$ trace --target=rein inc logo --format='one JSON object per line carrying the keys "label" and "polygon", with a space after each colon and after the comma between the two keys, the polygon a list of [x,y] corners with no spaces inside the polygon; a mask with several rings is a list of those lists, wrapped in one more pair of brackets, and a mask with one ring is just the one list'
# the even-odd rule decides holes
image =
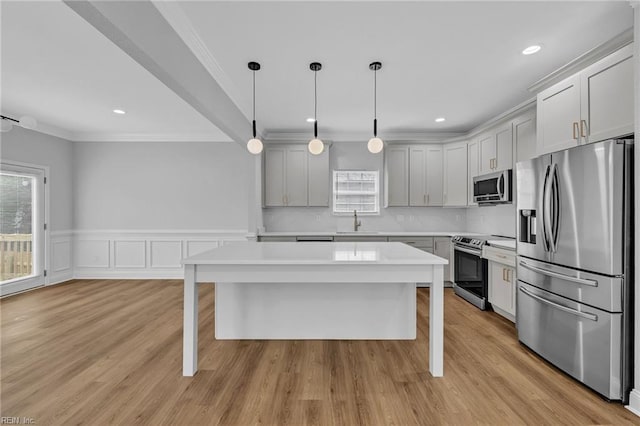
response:
{"label": "rein inc logo", "polygon": [[0,416],[0,425],[10,424],[15,425],[30,425],[36,424],[35,419],[31,417],[25,417],[13,416],[15,417],[7,416]]}

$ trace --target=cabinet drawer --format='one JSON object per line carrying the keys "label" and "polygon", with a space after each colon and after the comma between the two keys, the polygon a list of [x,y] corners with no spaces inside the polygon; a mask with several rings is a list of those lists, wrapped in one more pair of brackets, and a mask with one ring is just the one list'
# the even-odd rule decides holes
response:
{"label": "cabinet drawer", "polygon": [[258,239],[261,242],[296,242],[296,237],[294,236],[259,236]]}
{"label": "cabinet drawer", "polygon": [[516,253],[513,251],[503,249],[495,247],[485,246],[483,248],[483,252],[482,257],[491,261],[514,267],[516,266]]}
{"label": "cabinet drawer", "polygon": [[422,248],[433,248],[433,241],[434,241],[433,237],[389,237],[388,242],[402,242],[415,247]]}

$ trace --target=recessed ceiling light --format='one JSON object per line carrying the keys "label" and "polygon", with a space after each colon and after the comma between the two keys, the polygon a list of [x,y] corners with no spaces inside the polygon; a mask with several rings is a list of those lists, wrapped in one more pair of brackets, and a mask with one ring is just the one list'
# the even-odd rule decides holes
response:
{"label": "recessed ceiling light", "polygon": [[127,113],[123,110],[119,109],[114,109],[113,112],[117,114],[122,114],[120,115]]}
{"label": "recessed ceiling light", "polygon": [[533,45],[528,47],[522,51],[522,54],[526,55],[530,55],[538,52],[541,48],[541,46],[537,45]]}
{"label": "recessed ceiling light", "polygon": [[313,118],[307,118],[306,121],[310,123],[316,122],[315,121],[315,119]]}
{"label": "recessed ceiling light", "polygon": [[436,122],[441,123],[439,122],[444,122],[445,120],[445,118],[443,117],[438,117],[440,118],[436,118],[435,121]]}

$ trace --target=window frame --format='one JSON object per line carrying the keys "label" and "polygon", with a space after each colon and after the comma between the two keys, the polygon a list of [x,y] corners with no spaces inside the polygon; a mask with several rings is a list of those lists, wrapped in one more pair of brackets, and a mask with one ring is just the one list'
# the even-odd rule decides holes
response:
{"label": "window frame", "polygon": [[359,216],[377,216],[381,215],[381,195],[380,174],[380,170],[352,169],[332,169],[332,180],[331,184],[332,192],[331,200],[332,198],[331,213],[335,216],[349,216],[353,215],[353,211],[336,211],[337,199],[339,192],[337,189],[337,175],[340,173],[375,173],[374,186],[374,190],[371,194],[375,196],[375,211],[361,211],[356,209]]}

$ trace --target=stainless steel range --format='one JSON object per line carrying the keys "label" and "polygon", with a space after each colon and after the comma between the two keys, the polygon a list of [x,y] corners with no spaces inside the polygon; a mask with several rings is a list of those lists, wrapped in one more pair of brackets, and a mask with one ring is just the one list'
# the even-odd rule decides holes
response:
{"label": "stainless steel range", "polygon": [[481,310],[485,310],[489,308],[488,295],[488,264],[487,260],[482,258],[482,248],[487,242],[490,236],[481,235],[477,236],[455,236],[451,238],[454,246],[454,290],[457,295],[463,298],[476,306]]}

